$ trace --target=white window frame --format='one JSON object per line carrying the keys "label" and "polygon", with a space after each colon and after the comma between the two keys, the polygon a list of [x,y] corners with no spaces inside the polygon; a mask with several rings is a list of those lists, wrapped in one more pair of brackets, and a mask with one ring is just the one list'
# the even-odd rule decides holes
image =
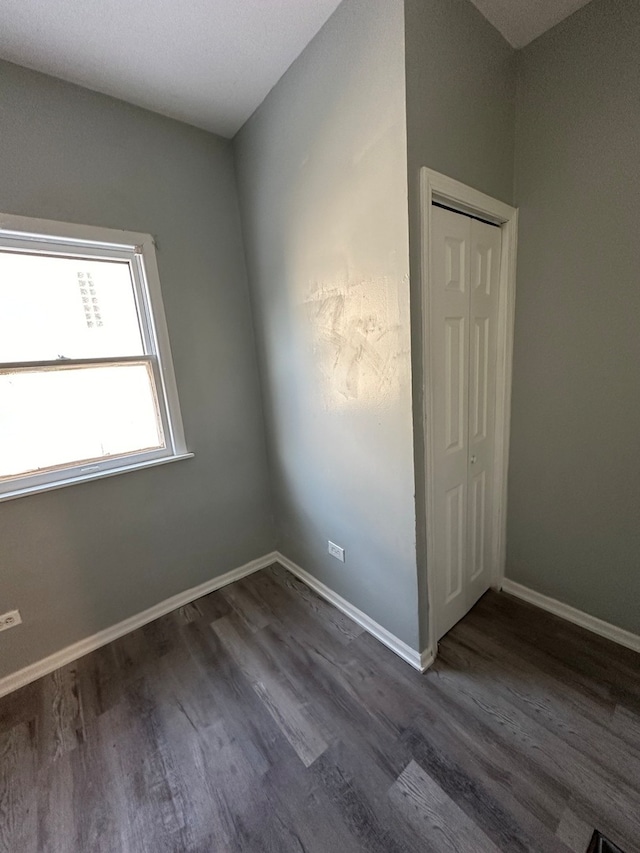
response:
{"label": "white window frame", "polygon": [[40,254],[123,260],[130,265],[144,352],[142,356],[11,363],[0,363],[0,371],[39,368],[63,369],[85,364],[147,364],[153,375],[160,418],[166,446],[155,450],[129,453],[78,464],[63,465],[37,473],[30,473],[0,482],[0,501],[192,457],[193,453],[187,451],[161,290],[153,236],[148,234],[37,219],[0,213],[0,247]]}

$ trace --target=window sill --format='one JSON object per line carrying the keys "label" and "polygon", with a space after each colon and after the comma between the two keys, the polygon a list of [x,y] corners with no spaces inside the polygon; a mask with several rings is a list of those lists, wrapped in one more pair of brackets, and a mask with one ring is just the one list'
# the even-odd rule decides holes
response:
{"label": "window sill", "polygon": [[71,478],[34,486],[18,488],[10,492],[0,494],[0,502],[10,500],[24,496],[50,491],[74,485],[114,476],[124,473],[158,466],[186,459],[194,458],[194,454],[187,452],[159,459],[155,459],[126,465],[101,471],[95,471]]}

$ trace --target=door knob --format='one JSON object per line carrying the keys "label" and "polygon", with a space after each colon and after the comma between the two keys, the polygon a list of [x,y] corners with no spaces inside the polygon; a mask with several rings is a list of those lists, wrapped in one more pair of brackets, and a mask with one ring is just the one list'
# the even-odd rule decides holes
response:
{"label": "door knob", "polygon": [[477,457],[474,455],[472,455],[470,459],[471,464],[475,464],[476,460]]}

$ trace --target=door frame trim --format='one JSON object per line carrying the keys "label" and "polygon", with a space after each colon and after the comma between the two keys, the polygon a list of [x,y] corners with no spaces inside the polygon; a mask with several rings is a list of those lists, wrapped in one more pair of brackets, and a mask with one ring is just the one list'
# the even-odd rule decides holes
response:
{"label": "door frame trim", "polygon": [[492,587],[499,590],[503,582],[506,557],[506,526],[507,486],[510,428],[513,342],[515,307],[518,210],[471,187],[426,167],[420,169],[421,299],[423,382],[423,421],[426,500],[426,572],[428,605],[429,647],[433,655],[437,654],[435,607],[435,582],[429,567],[434,565],[433,532],[435,527],[434,508],[434,484],[429,472],[434,470],[435,449],[432,442],[434,418],[432,392],[434,382],[430,344],[432,202],[436,201],[462,213],[469,213],[499,225],[502,235],[497,338],[495,448],[494,497]]}

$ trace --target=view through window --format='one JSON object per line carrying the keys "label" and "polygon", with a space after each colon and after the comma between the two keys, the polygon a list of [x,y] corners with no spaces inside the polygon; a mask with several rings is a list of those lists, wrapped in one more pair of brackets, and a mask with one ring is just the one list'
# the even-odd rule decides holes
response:
{"label": "view through window", "polygon": [[102,244],[80,244],[0,231],[0,490],[14,490],[16,482],[34,484],[103,470],[132,461],[138,462],[175,454],[170,432],[170,414],[168,410],[142,252],[138,247]]}

